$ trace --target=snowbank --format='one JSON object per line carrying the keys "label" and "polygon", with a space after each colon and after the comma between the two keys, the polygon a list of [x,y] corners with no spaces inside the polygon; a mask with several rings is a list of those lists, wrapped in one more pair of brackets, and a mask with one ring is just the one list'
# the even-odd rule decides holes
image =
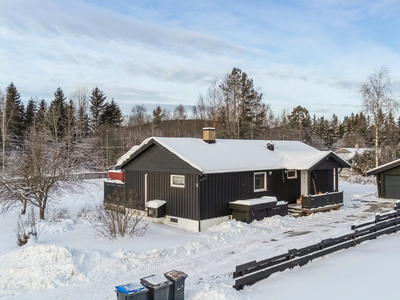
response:
{"label": "snowbank", "polygon": [[67,248],[48,245],[41,245],[29,246],[29,242],[24,248],[7,254],[0,257],[0,289],[7,289],[11,288],[18,289],[32,289],[55,288],[61,285],[73,285],[87,280],[87,279],[76,264],[74,254],[70,252]]}

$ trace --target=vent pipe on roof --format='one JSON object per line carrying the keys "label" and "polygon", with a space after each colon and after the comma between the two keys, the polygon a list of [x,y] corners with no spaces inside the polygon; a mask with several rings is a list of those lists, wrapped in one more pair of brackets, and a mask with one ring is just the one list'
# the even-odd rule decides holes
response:
{"label": "vent pipe on roof", "polygon": [[355,149],[358,150],[359,150],[359,144],[355,144]]}
{"label": "vent pipe on roof", "polygon": [[207,143],[211,144],[216,142],[216,133],[215,128],[211,127],[206,127],[204,128],[203,129],[203,141]]}
{"label": "vent pipe on roof", "polygon": [[267,148],[272,151],[274,151],[274,144],[271,142],[273,141],[267,143]]}

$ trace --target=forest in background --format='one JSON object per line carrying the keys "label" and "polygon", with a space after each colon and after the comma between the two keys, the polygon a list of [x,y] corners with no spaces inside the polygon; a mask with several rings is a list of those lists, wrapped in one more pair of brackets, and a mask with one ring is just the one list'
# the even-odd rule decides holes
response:
{"label": "forest in background", "polygon": [[56,145],[69,165],[77,166],[76,171],[92,171],[105,170],[112,167],[118,158],[133,146],[139,144],[145,139],[151,136],[178,137],[202,137],[202,127],[216,127],[217,138],[281,140],[299,140],[321,150],[336,150],[343,147],[364,147],[372,150],[355,159],[359,167],[357,171],[362,174],[367,169],[375,166],[375,148],[377,144],[379,165],[400,157],[400,118],[395,117],[398,102],[391,98],[389,73],[385,68],[374,74],[360,87],[360,101],[363,105],[363,110],[348,115],[340,120],[337,115],[319,117],[311,116],[307,108],[299,105],[291,110],[284,110],[278,113],[274,112],[272,104],[265,104],[261,91],[255,87],[252,79],[244,72],[238,68],[233,68],[232,72],[212,82],[205,94],[200,94],[191,111],[187,111],[183,105],[177,105],[172,111],[159,107],[149,112],[143,104],[134,105],[129,115],[124,117],[115,99],[110,100],[98,86],[90,91],[86,88],[79,88],[67,97],[62,89],[58,88],[54,93],[54,98],[49,101],[32,97],[25,106],[15,84],[11,82],[0,96],[1,169],[4,174],[20,155],[26,152],[31,138],[40,135],[42,141],[51,146]]}

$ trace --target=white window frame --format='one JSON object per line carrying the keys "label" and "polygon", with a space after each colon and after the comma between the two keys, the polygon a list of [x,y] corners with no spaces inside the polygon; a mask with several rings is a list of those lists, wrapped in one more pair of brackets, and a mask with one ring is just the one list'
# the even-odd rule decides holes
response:
{"label": "white window frame", "polygon": [[[290,169],[292,170],[287,170],[287,179],[297,179],[297,170],[296,170]],[[289,176],[289,172],[295,172],[295,176]]]}
{"label": "white window frame", "polygon": [[[258,192],[267,191],[267,172],[255,172],[253,178],[254,183],[253,188],[254,186],[254,192]],[[263,174],[264,176],[264,188],[260,189],[256,189],[255,183],[256,185],[256,181],[255,179],[256,175],[260,175],[258,174]]]}
{"label": "white window frame", "polygon": [[[183,175],[170,175],[170,183],[171,187],[181,188],[185,188],[185,176]],[[182,177],[183,179],[183,185],[179,185],[173,184],[173,177]]]}

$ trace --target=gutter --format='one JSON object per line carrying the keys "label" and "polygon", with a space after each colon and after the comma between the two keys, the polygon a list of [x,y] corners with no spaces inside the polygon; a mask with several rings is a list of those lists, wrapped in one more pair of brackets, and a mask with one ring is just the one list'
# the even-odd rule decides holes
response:
{"label": "gutter", "polygon": [[198,186],[198,193],[199,191],[198,196],[199,194],[198,201],[198,214],[199,212],[198,219],[198,229],[200,233],[201,231],[201,212],[200,208],[201,210],[200,201],[200,188],[201,184],[200,183],[205,180],[206,180],[208,175],[206,174],[204,174],[200,176],[200,178]]}

